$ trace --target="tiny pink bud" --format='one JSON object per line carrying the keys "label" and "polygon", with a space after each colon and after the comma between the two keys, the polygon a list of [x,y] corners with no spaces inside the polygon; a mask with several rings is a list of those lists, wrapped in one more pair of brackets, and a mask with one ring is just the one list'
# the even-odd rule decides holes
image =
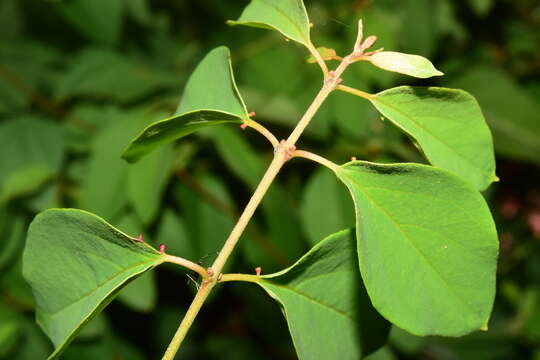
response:
{"label": "tiny pink bud", "polygon": [[351,161],[356,161],[357,159],[357,158],[353,156],[352,158],[351,156]]}
{"label": "tiny pink bud", "polygon": [[247,124],[241,124],[240,127],[243,131],[244,130],[247,128]]}
{"label": "tiny pink bud", "polygon": [[255,270],[257,276],[260,276],[262,271],[262,268],[260,267],[256,267]]}
{"label": "tiny pink bud", "polygon": [[256,112],[250,112],[249,114],[248,112],[248,117],[255,117],[256,116]]}
{"label": "tiny pink bud", "polygon": [[135,240],[140,242],[144,242],[143,237],[142,233],[141,235],[140,233],[137,238]]}
{"label": "tiny pink bud", "polygon": [[211,278],[214,274],[214,270],[210,267],[208,268],[207,269],[207,273]]}
{"label": "tiny pink bud", "polygon": [[163,254],[165,253],[166,249],[166,245],[164,244],[160,244],[159,247],[159,252]]}

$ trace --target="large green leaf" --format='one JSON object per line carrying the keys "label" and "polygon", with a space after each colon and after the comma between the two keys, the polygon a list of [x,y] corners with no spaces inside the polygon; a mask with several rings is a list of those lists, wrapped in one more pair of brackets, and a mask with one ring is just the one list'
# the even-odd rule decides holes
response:
{"label": "large green leaf", "polygon": [[67,71],[63,72],[61,77],[56,85],[56,98],[62,101],[75,97],[84,97],[117,100],[125,103],[134,101],[159,90],[164,89],[176,88],[176,79],[168,73],[159,71],[139,61],[116,52],[93,48],[87,48],[76,55]]}
{"label": "large green leaf", "polygon": [[369,99],[382,114],[417,141],[428,160],[435,166],[449,170],[471,183],[478,189],[483,190],[496,179],[494,171],[495,167],[492,138],[481,111],[474,97],[464,91],[444,88],[432,87],[425,88],[420,87],[403,86],[382,91]]}
{"label": "large green leaf", "polygon": [[25,115],[0,123],[0,151],[3,155],[0,159],[0,203],[5,202],[17,196],[24,195],[37,189],[46,180],[60,168],[62,162],[64,145],[64,133],[62,128],[56,123],[40,117]]}
{"label": "large green leaf", "polygon": [[60,2],[58,5],[60,11],[68,21],[74,25],[80,32],[90,39],[110,45],[116,44],[119,39],[121,34],[122,20],[125,6],[125,2],[121,0],[72,0]]}
{"label": "large green leaf", "polygon": [[164,256],[150,246],[123,233],[95,215],[81,210],[69,209],[52,209],[39,214],[30,225],[27,241],[23,257],[23,274],[32,287],[37,306],[36,311],[37,321],[55,345],[55,351],[48,359],[57,359],[82,326],[103,309],[117,294],[121,287],[133,279],[164,261]]}
{"label": "large green leaf", "polygon": [[487,120],[493,132],[495,149],[498,153],[511,158],[540,163],[540,122],[538,118],[540,111],[540,104],[528,93],[518,86],[510,76],[499,69],[492,67],[474,67],[449,84],[453,86],[463,88],[475,95],[486,115]]}
{"label": "large green leaf", "polygon": [[288,38],[307,46],[310,42],[310,28],[308,16],[302,0],[252,0],[250,4],[246,7],[238,20],[234,21],[227,21],[231,25],[244,25],[269,29],[273,29],[281,33]]}
{"label": "large green leaf", "polygon": [[320,167],[310,176],[304,189],[300,211],[303,228],[305,233],[312,244],[314,244],[330,234],[345,228],[349,228],[354,226],[354,209],[353,204],[346,190],[342,185],[335,181],[335,176],[326,168]]}
{"label": "large green leaf", "polygon": [[121,157],[130,162],[134,162],[160,145],[179,139],[200,129],[226,123],[241,123],[248,118],[247,111],[235,83],[231,65],[229,48],[223,47],[218,47],[207,54],[197,67],[186,84],[182,99],[175,113],[172,117],[154,123],[145,128],[129,145]]}
{"label": "large green leaf", "polygon": [[355,161],[333,169],[338,177],[347,185],[355,203],[357,220],[357,237],[360,268],[365,285],[375,307],[384,316],[398,326],[416,335],[435,335],[458,336],[487,326],[495,294],[495,278],[498,249],[498,241],[495,226],[485,201],[473,187],[445,170],[419,164],[377,164],[360,161]]}
{"label": "large green leaf", "polygon": [[358,272],[354,237],[351,231],[345,230],[329,236],[314,247],[292,266],[278,273],[254,278],[255,282],[265,289],[268,294],[281,304],[298,355],[301,360],[316,359],[359,359],[383,345],[386,340],[389,328],[388,323],[373,309]]}
{"label": "large green leaf", "polygon": [[[92,148],[92,153],[87,166],[88,172],[83,178],[78,207],[93,212],[110,221],[117,216],[129,200],[129,194],[128,179],[132,171],[127,163],[120,158],[123,149],[131,137],[135,135],[140,128],[147,124],[152,116],[146,112],[138,110],[124,111],[114,108],[106,108],[102,110],[102,115],[110,123],[93,139]],[[145,189],[151,193],[154,189]]]}

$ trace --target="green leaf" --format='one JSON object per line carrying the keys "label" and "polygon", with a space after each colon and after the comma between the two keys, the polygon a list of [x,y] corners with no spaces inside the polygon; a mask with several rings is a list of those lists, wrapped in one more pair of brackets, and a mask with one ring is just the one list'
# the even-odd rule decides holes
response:
{"label": "green leaf", "polygon": [[373,54],[366,59],[372,63],[372,64],[380,68],[388,71],[400,73],[419,78],[428,78],[434,76],[440,76],[444,74],[435,68],[429,60],[421,56],[389,51],[384,51]]}
{"label": "green leaf", "polygon": [[175,113],[172,117],[153,123],[146,128],[129,144],[122,157],[129,162],[134,162],[160,145],[179,139],[203,128],[228,123],[241,123],[248,118],[247,111],[235,83],[231,65],[229,48],[219,47],[210,52],[199,64],[187,82],[182,99]]}
{"label": "green leaf", "polygon": [[150,154],[139,162],[130,166],[127,181],[129,197],[134,208],[139,216],[145,224],[149,224],[155,217],[160,207],[161,199],[171,172],[173,155],[172,146],[167,145]]}
{"label": "green leaf", "polygon": [[176,79],[171,74],[159,71],[133,59],[113,51],[93,48],[88,48],[78,54],[59,80],[56,89],[55,97],[59,100],[66,101],[74,97],[83,97],[112,100],[116,100],[124,103],[132,102],[162,89],[176,88]]}
{"label": "green leaf", "polygon": [[15,119],[10,119],[0,124],[0,153],[10,155],[0,157],[0,203],[9,200],[14,197],[27,194],[37,189],[53,174],[59,170],[63,158],[64,136],[62,128],[57,124],[44,118],[32,116],[21,116]]}
{"label": "green leaf", "polygon": [[82,185],[78,208],[79,207],[97,214],[105,219],[110,220],[117,216],[129,200],[128,179],[131,167],[120,158],[122,150],[131,137],[135,135],[140,128],[147,124],[150,117],[147,112],[138,110],[124,111],[114,108],[105,108],[102,116],[108,120],[109,124],[93,139],[92,154],[88,162],[88,173],[82,180]]}
{"label": "green leaf", "polygon": [[377,164],[360,161],[355,161],[333,169],[349,189],[355,203],[357,219],[357,233],[359,264],[366,288],[375,307],[381,314],[398,326],[416,335],[434,335],[459,336],[487,326],[495,294],[495,278],[498,250],[498,238],[492,217],[482,196],[472,187],[447,171],[422,164]]}
{"label": "green leaf", "polygon": [[428,160],[435,166],[449,170],[471,183],[478,189],[483,190],[496,179],[495,172],[495,165],[491,135],[477,102],[470,94],[461,90],[433,87],[424,88],[418,87],[402,86],[383,91],[369,98],[373,105],[386,117],[401,129],[417,141]]}
{"label": "green leaf", "polygon": [[163,262],[164,256],[147,244],[139,241],[121,232],[97,216],[81,210],[69,209],[52,209],[39,214],[30,225],[27,241],[23,257],[23,275],[32,287],[36,302],[36,320],[55,345],[55,351],[48,359],[57,359],[83,325],[103,309],[117,294],[121,287],[138,276]]}
{"label": "green leaf", "polygon": [[485,114],[489,125],[493,132],[495,149],[500,154],[514,159],[537,163],[540,163],[540,121],[537,120],[540,113],[540,104],[528,93],[523,89],[506,73],[494,67],[474,67],[454,81],[450,85],[466,89],[476,96]]}
{"label": "green leaf", "polygon": [[347,230],[329,236],[314,247],[292,266],[280,272],[256,278],[255,282],[261,286],[273,298],[280,303],[288,324],[299,359],[303,360],[314,359],[360,359],[384,344],[389,330],[388,324],[373,308],[364,288],[358,272],[354,238],[351,231]]}
{"label": "green leaf", "polygon": [[309,241],[314,244],[321,239],[341,229],[354,227],[354,208],[349,196],[341,184],[335,181],[335,176],[326,168],[320,167],[311,175],[304,189],[300,211],[304,231]]}
{"label": "green leaf", "polygon": [[310,45],[310,28],[308,16],[302,0],[252,0],[250,4],[246,7],[238,20],[234,21],[228,21],[228,25],[245,25],[249,26],[276,30],[288,38],[306,46]]}
{"label": "green leaf", "polygon": [[59,10],[69,22],[75,26],[80,32],[90,39],[110,45],[116,44],[120,38],[125,2],[122,0],[72,0],[70,1],[63,1],[58,4]]}

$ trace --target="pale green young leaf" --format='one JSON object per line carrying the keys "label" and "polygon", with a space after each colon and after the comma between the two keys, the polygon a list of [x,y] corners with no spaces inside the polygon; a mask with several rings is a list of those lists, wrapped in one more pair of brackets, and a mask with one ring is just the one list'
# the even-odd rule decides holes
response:
{"label": "pale green young leaf", "polygon": [[419,78],[427,78],[435,76],[442,76],[444,74],[435,68],[429,60],[421,56],[389,51],[384,51],[373,54],[366,59],[372,63],[372,64],[380,68],[388,71],[395,72]]}
{"label": "pale green young leaf", "polygon": [[355,161],[333,169],[349,189],[356,207],[358,253],[360,270],[366,287],[375,308],[385,317],[398,326],[416,335],[460,336],[476,330],[486,328],[494,300],[498,246],[498,239],[494,223],[489,210],[481,194],[468,184],[447,171],[422,164],[378,164],[360,161]]}
{"label": "pale green young leaf", "polygon": [[119,290],[131,280],[163,262],[164,256],[150,246],[123,233],[95,215],[81,210],[69,209],[52,209],[39,214],[30,225],[26,245],[23,256],[23,273],[25,278],[32,287],[37,306],[36,311],[36,320],[55,345],[55,351],[48,359],[57,359],[81,328],[85,324],[104,308],[117,294]]}
{"label": "pale green young leaf", "polygon": [[426,158],[435,166],[449,170],[471,183],[479,190],[483,190],[496,179],[495,172],[495,165],[492,140],[490,131],[486,124],[480,108],[474,97],[465,91],[445,88],[431,87],[426,88],[418,87],[402,86],[383,91],[370,98],[371,102],[384,116],[417,141]]}
{"label": "pale green young leaf", "polygon": [[384,344],[389,330],[388,324],[373,308],[367,295],[358,271],[354,237],[352,231],[346,230],[331,235],[320,242],[292,266],[280,272],[256,278],[256,282],[273,298],[280,303],[288,324],[299,359],[303,360],[320,359],[361,359]]}
{"label": "pale green young leaf", "polygon": [[219,46],[207,54],[194,71],[187,83],[180,103],[174,115],[166,119],[153,123],[147,127],[129,144],[122,157],[129,162],[135,162],[148,153],[159,146],[184,137],[200,129],[226,123],[241,123],[248,118],[247,111],[235,83],[231,65],[229,48]]}
{"label": "pale green young leaf", "polygon": [[238,20],[226,22],[231,25],[244,25],[275,30],[279,32],[288,38],[306,46],[310,45],[310,28],[309,19],[304,5],[302,0],[252,0],[250,4],[246,7]]}

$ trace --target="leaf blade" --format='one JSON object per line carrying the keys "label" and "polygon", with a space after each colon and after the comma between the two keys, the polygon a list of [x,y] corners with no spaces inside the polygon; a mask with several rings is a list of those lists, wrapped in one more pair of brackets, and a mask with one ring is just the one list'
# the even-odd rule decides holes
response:
{"label": "leaf blade", "polygon": [[308,16],[302,0],[252,0],[250,4],[245,8],[239,19],[235,21],[230,20],[226,23],[230,25],[243,25],[276,30],[288,38],[306,46],[310,43],[310,28]]}
{"label": "leaf blade", "polygon": [[372,64],[384,70],[395,72],[419,78],[427,78],[435,76],[440,76],[444,75],[441,71],[437,70],[431,62],[427,58],[417,55],[408,54],[390,51],[384,51],[373,54],[366,59],[372,63]]}
{"label": "leaf blade", "polygon": [[417,141],[427,159],[434,165],[451,171],[473,184],[479,189],[483,190],[496,179],[495,172],[495,164],[491,134],[476,100],[469,94],[461,90],[432,87],[427,88],[403,86],[382,91],[369,99],[380,112],[397,126]]}
{"label": "leaf blade", "polygon": [[71,209],[50,209],[38,215],[30,225],[27,242],[23,256],[23,273],[26,280],[31,284],[36,300],[36,320],[55,345],[55,350],[48,359],[57,359],[85,323],[102,310],[129,281],[163,262],[164,256],[145,243],[139,242],[113,227],[97,216],[81,210]]}
{"label": "leaf blade", "polygon": [[450,173],[433,167],[417,164],[378,164],[356,161],[341,166],[335,173],[349,189],[355,203],[357,218],[357,237],[360,269],[368,292],[375,307],[385,317],[400,327],[414,334],[456,336],[462,335],[485,326],[489,318],[495,294],[495,278],[498,243],[495,227],[488,208],[480,194],[469,185]]}
{"label": "leaf blade", "polygon": [[135,162],[152,150],[159,146],[181,138],[203,128],[229,123],[241,123],[248,117],[246,108],[237,88],[231,66],[229,49],[223,46],[211,50],[199,64],[190,77],[185,87],[182,99],[174,115],[166,119],[152,123],[130,142],[122,156],[127,162]]}
{"label": "leaf blade", "polygon": [[[345,230],[332,235],[321,241],[291,267],[277,273],[260,277],[256,283],[284,307],[284,311],[298,356],[301,360],[338,358],[359,359],[383,345],[389,329],[387,323],[374,311],[366,294],[357,270],[354,239],[351,231]],[[361,306],[365,311],[361,315],[358,310]],[[312,321],[316,317],[317,327]]]}

